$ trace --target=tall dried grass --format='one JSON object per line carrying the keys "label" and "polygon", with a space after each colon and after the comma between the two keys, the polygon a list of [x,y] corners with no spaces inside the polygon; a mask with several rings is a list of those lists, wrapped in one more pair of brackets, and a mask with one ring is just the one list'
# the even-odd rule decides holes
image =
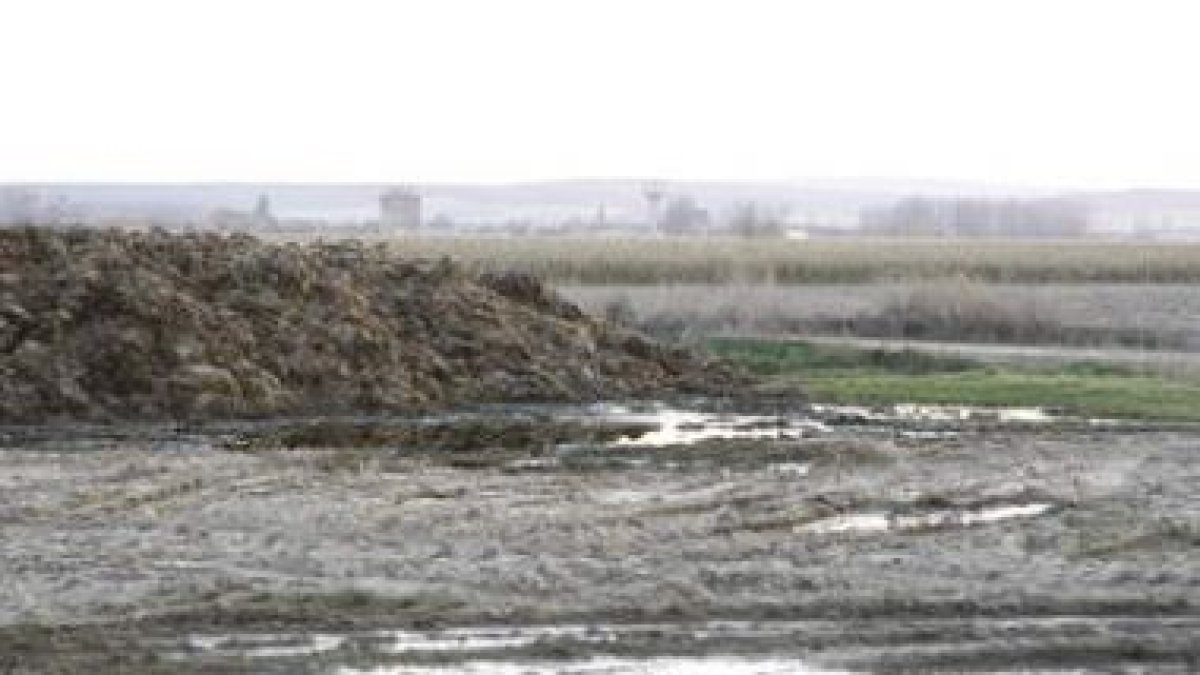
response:
{"label": "tall dried grass", "polygon": [[960,276],[938,282],[925,282],[894,292],[876,313],[856,315],[849,323],[848,331],[860,336],[871,337],[1019,344],[1108,345],[1153,348],[1182,346],[1183,338],[1158,330],[1072,325],[1052,307],[1032,295],[1016,298],[998,293],[994,285]]}
{"label": "tall dried grass", "polygon": [[1200,334],[1194,317],[1200,316],[1200,301],[1185,301],[1193,295],[1190,285],[1028,285],[992,284],[964,277],[950,279],[861,285],[659,285],[563,286],[562,291],[589,312],[600,313],[668,339],[723,335],[767,335],[834,336],[996,343],[1193,349],[1200,348]]}
{"label": "tall dried grass", "polygon": [[531,272],[554,282],[579,284],[752,283],[800,284],[807,283],[861,283],[874,281],[938,279],[961,277],[996,283],[1078,282],[1163,283],[1200,281],[1200,244],[1132,243],[1088,241],[940,240],[854,239],[792,241],[730,238],[482,237],[413,236],[392,238],[387,242],[399,251],[416,256],[452,256],[481,269],[507,269]]}

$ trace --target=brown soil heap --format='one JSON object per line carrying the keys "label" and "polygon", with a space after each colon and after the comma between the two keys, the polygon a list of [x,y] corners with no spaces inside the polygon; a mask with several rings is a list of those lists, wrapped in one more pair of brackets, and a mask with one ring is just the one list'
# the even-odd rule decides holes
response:
{"label": "brown soil heap", "polygon": [[573,401],[657,394],[669,391],[711,391],[735,384],[738,378],[723,367],[684,350],[665,347],[632,332],[586,315],[527,275],[472,275],[449,261],[401,260],[382,247],[351,243],[273,245],[245,236],[142,234],[115,231],[26,229],[0,229],[0,421],[34,421],[48,419],[147,419],[411,410],[471,402],[524,401]]}

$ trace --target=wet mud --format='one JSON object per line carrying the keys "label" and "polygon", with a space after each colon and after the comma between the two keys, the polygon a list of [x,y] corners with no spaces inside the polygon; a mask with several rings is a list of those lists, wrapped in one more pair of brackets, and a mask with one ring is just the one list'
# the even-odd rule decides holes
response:
{"label": "wet mud", "polygon": [[1200,662],[1200,536],[1200,431],[1061,418],[1048,411],[820,408],[774,400],[754,406],[715,401],[609,406],[479,408],[441,416],[273,421],[188,427],[13,427],[0,434],[0,672],[393,673],[424,672],[1195,672]]}

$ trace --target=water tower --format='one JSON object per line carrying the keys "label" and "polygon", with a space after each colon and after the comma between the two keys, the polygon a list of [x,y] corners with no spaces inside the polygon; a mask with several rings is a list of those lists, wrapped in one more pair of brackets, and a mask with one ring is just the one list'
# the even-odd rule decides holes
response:
{"label": "water tower", "polygon": [[655,182],[653,183],[647,183],[643,188],[643,194],[647,204],[647,219],[652,233],[657,234],[660,232],[660,228],[662,212],[662,204],[666,196],[666,192],[662,184]]}
{"label": "water tower", "polygon": [[379,226],[381,231],[386,232],[411,231],[420,229],[422,225],[422,199],[420,195],[414,188],[407,186],[398,186],[385,191],[380,197],[380,215]]}

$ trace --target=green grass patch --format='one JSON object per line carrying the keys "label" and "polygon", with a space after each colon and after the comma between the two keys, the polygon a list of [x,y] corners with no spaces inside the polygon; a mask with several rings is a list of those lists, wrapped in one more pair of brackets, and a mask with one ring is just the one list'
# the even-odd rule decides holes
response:
{"label": "green grass patch", "polygon": [[985,369],[981,363],[967,359],[935,355],[915,350],[859,349],[855,348],[813,344],[800,341],[779,341],[755,339],[722,339],[709,340],[708,347],[712,352],[735,362],[754,373],[766,376],[819,372],[832,370],[841,372],[848,369],[913,375],[917,374],[972,371]]}
{"label": "green grass patch", "polygon": [[979,406],[1024,406],[1049,407],[1089,416],[1171,420],[1200,420],[1200,387],[1151,377],[1107,376],[1082,376],[1056,373],[985,371],[967,373],[912,375],[885,374],[829,373],[805,379],[807,388],[816,399],[834,402],[861,403],[898,403],[955,404]]}
{"label": "green grass patch", "polygon": [[1043,368],[1029,368],[983,364],[964,359],[943,357],[909,350],[867,350],[792,342],[723,339],[709,343],[712,351],[767,379],[767,387],[800,384],[818,401],[837,403],[880,404],[911,403],[1009,407],[1025,406],[1054,408],[1085,416],[1184,421],[1200,419],[1200,383],[1177,381],[1139,373],[1116,366],[1086,362]]}

